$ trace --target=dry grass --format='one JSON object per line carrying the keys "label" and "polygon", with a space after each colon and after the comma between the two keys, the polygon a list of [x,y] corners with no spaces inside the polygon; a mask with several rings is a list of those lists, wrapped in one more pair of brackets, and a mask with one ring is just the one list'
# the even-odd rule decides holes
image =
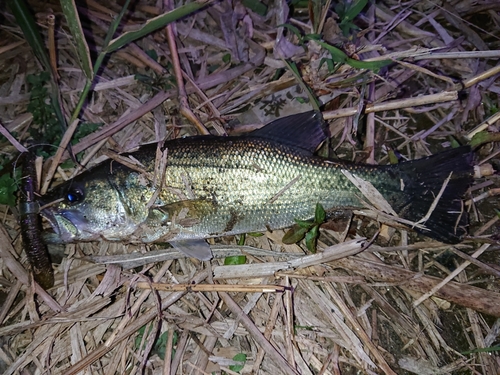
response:
{"label": "dry grass", "polygon": [[[241,373],[280,374],[499,374],[500,358],[492,347],[499,344],[500,306],[497,229],[499,220],[490,207],[498,190],[496,176],[477,179],[467,206],[474,224],[470,234],[479,236],[454,247],[416,237],[406,231],[376,224],[359,212],[351,224],[363,236],[381,230],[375,245],[347,231],[323,230],[318,254],[304,256],[304,245],[283,245],[281,231],[247,239],[245,248],[236,246],[234,237],[216,240],[214,260],[202,263],[173,252],[165,258],[145,247],[103,242],[67,245],[63,259],[54,265],[56,284],[47,293],[31,282],[14,209],[2,207],[2,229],[0,233],[0,372],[7,374],[181,374],[232,373],[233,356],[245,352],[247,359]],[[260,17],[238,3],[221,2],[176,24],[176,44],[169,43],[165,30],[153,34],[109,56],[81,117],[86,121],[104,123],[101,128],[79,140],[72,149],[82,153],[83,164],[91,165],[102,159],[107,149],[128,150],[147,142],[210,131],[213,135],[248,130],[267,119],[259,108],[288,89],[295,96],[306,97],[280,57],[279,47],[295,61],[306,84],[327,103],[323,115],[330,123],[331,145],[339,157],[357,161],[387,163],[387,145],[410,159],[426,155],[448,146],[452,137],[463,141],[480,130],[497,131],[500,84],[499,2],[492,0],[479,3],[467,1],[417,1],[404,4],[388,0],[367,8],[355,22],[360,28],[354,41],[343,37],[330,11],[321,20],[324,39],[345,49],[357,60],[393,59],[394,63],[376,73],[340,65],[334,73],[319,63],[330,55],[313,41],[307,49],[292,47],[275,27],[287,21],[307,34],[313,32],[305,13],[295,12],[292,19],[283,18],[284,2],[270,2],[268,16]],[[0,121],[12,139],[2,141],[1,154],[12,157],[28,140],[33,116],[27,111],[30,89],[25,83],[27,75],[39,72],[38,66],[7,8],[0,13]],[[57,4],[33,5],[43,29],[49,6],[56,16],[56,48],[63,104],[69,114],[76,102],[84,81]],[[107,25],[120,8],[114,3],[89,0],[78,8],[88,21],[84,25],[94,44],[101,45]],[[98,262],[133,252],[148,254],[155,263],[138,268],[88,262],[87,256]],[[124,27],[125,31],[161,12],[154,2],[139,1]],[[495,163],[500,148],[491,141],[477,150],[478,164]],[[250,264],[243,266],[223,266],[223,256],[246,253]],[[54,169],[56,182],[73,176],[79,169]],[[42,190],[49,186],[51,160],[45,160]],[[185,98],[173,88],[175,82],[185,82]],[[299,103],[287,98],[280,115]],[[151,77],[147,84],[134,80],[134,73]],[[237,116],[245,126],[232,126]],[[161,337],[163,346],[155,346],[155,337]],[[145,54],[155,50],[157,61]],[[69,157],[61,152],[61,161]]]}

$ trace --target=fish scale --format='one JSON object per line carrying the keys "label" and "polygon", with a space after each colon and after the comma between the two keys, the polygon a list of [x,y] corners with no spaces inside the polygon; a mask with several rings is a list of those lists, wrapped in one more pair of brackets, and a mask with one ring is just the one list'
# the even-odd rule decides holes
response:
{"label": "fish scale", "polygon": [[[339,164],[301,154],[292,148],[264,140],[235,140],[228,146],[224,139],[214,139],[185,141],[169,146],[169,158],[165,182],[165,186],[186,192],[185,184],[182,176],[188,176],[195,200],[207,200],[213,202],[214,209],[212,213],[205,215],[201,223],[191,228],[195,237],[200,235],[211,236],[281,228],[292,225],[295,219],[306,219],[313,216],[316,203],[321,203],[326,209],[349,206],[360,207],[359,193],[338,169],[346,167]],[[179,199],[174,194],[163,198],[157,205],[167,205]],[[383,179],[384,172],[380,171],[370,177]],[[231,230],[225,230],[231,220],[233,224]],[[237,215],[237,220],[231,219]]]}

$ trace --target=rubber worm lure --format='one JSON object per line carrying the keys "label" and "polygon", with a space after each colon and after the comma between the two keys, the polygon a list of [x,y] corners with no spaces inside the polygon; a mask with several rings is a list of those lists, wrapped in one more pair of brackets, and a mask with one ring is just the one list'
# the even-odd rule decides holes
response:
{"label": "rubber worm lure", "polygon": [[36,190],[38,186],[35,163],[35,155],[32,153],[25,153],[21,156],[22,162],[22,169],[21,190],[19,202],[20,226],[24,249],[34,274],[34,280],[46,290],[54,285],[54,275],[50,259],[45,245],[42,240],[41,221],[39,214],[39,204],[36,197]]}

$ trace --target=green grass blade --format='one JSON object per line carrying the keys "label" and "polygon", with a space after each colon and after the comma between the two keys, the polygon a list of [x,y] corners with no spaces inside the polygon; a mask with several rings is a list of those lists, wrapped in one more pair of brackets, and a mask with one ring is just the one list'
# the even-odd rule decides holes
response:
{"label": "green grass blade", "polygon": [[85,38],[76,6],[74,0],[60,0],[61,6],[74,42],[76,46],[76,51],[78,55],[81,67],[87,78],[92,79],[94,74],[92,68],[92,63],[89,48]]}
{"label": "green grass blade", "polygon": [[120,12],[110,25],[104,41],[103,48],[99,54],[94,64],[92,76],[88,76],[88,78],[80,96],[79,100],[73,112],[70,123],[72,122],[78,117],[87,97],[93,82],[95,75],[100,68],[103,61],[107,53],[106,47],[107,48],[123,17],[127,11],[130,1],[131,0],[126,0],[122,6],[122,8]]}
{"label": "green grass blade", "polygon": [[342,22],[346,21],[352,21],[363,9],[367,4],[369,0],[355,0],[349,7],[346,11],[342,20]]}
{"label": "green grass blade", "polygon": [[46,51],[45,46],[37,27],[36,22],[31,13],[25,0],[9,0],[8,4],[15,18],[23,33],[26,40],[32,49],[35,55],[46,71],[51,72],[51,67],[48,55]]}
{"label": "green grass blade", "polygon": [[43,41],[35,20],[32,15],[27,3],[23,0],[9,0],[8,3],[16,20],[20,27],[26,40],[32,49],[36,57],[40,62],[45,70],[51,74],[51,86],[50,99],[56,115],[64,130],[66,127],[66,122],[61,109],[59,89],[55,82],[49,58]]}
{"label": "green grass blade", "polygon": [[168,24],[186,16],[200,9],[214,1],[212,0],[200,0],[182,6],[178,8],[148,20],[145,24],[137,30],[126,32],[114,39],[110,41],[106,49],[106,53],[112,52],[138,39],[167,25]]}
{"label": "green grass blade", "polygon": [[307,95],[309,99],[311,105],[314,110],[319,111],[319,108],[320,104],[318,100],[315,96],[311,89],[303,80],[299,70],[295,63],[296,62],[285,60],[282,61],[286,64],[288,68],[296,78],[297,82],[302,89]]}
{"label": "green grass blade", "polygon": [[356,60],[348,57],[344,52],[337,48],[323,41],[315,40],[319,45],[328,50],[331,55],[333,61],[349,65],[354,68],[358,69],[362,69],[377,70],[388,65],[393,61],[387,60],[369,61],[371,62]]}
{"label": "green grass blade", "polygon": [[[103,51],[101,51],[100,56],[104,56],[106,53],[111,52],[108,49],[111,39],[112,40],[115,33],[117,29],[127,10],[130,3],[130,0],[125,0],[125,1],[120,12],[110,25],[103,44]],[[95,66],[94,71],[98,70],[99,66]]]}

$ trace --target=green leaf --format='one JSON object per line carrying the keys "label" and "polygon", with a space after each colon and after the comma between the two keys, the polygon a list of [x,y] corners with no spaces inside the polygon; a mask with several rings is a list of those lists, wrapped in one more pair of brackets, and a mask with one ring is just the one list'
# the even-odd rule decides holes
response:
{"label": "green leaf", "polygon": [[74,134],[72,139],[72,143],[75,144],[79,142],[82,138],[92,133],[98,129],[104,124],[100,123],[92,123],[87,122],[79,124]]}
{"label": "green leaf", "polygon": [[390,164],[398,164],[399,162],[399,161],[394,151],[395,150],[389,149],[388,152],[389,160]]}
{"label": "green leaf", "polygon": [[242,362],[242,364],[234,365],[230,365],[229,368],[230,370],[235,372],[239,372],[243,369],[247,359],[247,355],[244,353],[237,353],[233,358],[233,360],[238,362]]}
{"label": "green leaf", "polygon": [[238,244],[239,246],[243,246],[245,243],[246,238],[246,234],[244,233],[241,235],[240,236],[238,240]]}
{"label": "green leaf", "polygon": [[496,142],[500,141],[500,133],[493,133],[486,131],[480,131],[473,136],[470,142],[470,146],[474,148],[482,144],[492,142]]}
{"label": "green leaf", "polygon": [[[157,354],[163,361],[165,358],[165,353],[168,337],[168,332],[170,331],[166,331],[160,335],[156,341],[154,345],[152,350],[152,354]],[[178,339],[178,335],[176,331],[174,331],[173,334],[173,348],[177,343]],[[175,349],[172,349],[172,356],[175,355]]]}
{"label": "green leaf", "polygon": [[[324,48],[329,52],[331,56],[333,61],[336,62],[350,65],[352,67],[358,69],[363,69],[378,70],[383,67],[388,65],[393,61],[389,60],[381,60],[368,62],[364,61],[356,60],[348,57],[344,52],[337,48],[323,41],[316,40],[316,44],[317,43]],[[305,36],[304,39],[312,39],[307,36]]]}
{"label": "green leaf", "polygon": [[158,62],[159,58],[157,51],[153,49],[148,49],[150,50],[145,51],[148,56],[155,61]]}
{"label": "green leaf", "polygon": [[297,82],[301,88],[307,95],[311,104],[312,108],[317,111],[319,111],[320,104],[318,100],[309,86],[304,82],[297,66],[293,61],[284,60],[285,63],[294,76]]}
{"label": "green leaf", "polygon": [[242,2],[244,6],[261,16],[265,16],[267,13],[268,7],[264,4],[261,2],[257,0],[243,0]]}
{"label": "green leaf", "polygon": [[281,24],[276,27],[283,27],[289,29],[298,39],[300,44],[303,44],[303,37],[300,31],[296,26],[286,23],[285,24]]}
{"label": "green leaf", "polygon": [[16,197],[15,193],[17,190],[17,186],[13,178],[9,174],[5,174],[0,177],[0,204],[12,206],[16,206]]}
{"label": "green leaf", "polygon": [[500,346],[496,346],[484,348],[478,348],[468,351],[461,352],[461,354],[465,355],[477,353],[488,353],[500,351]]}
{"label": "green leaf", "polygon": [[[157,354],[163,361],[165,358],[165,351],[167,343],[168,337],[168,331],[165,331],[156,339],[152,349],[152,354]],[[153,324],[149,324],[141,327],[138,331],[138,333],[134,341],[134,345],[136,350],[142,350],[146,347],[147,343],[145,340],[143,343],[143,347],[139,348],[145,334],[146,330],[146,326],[149,327],[147,335],[151,334],[153,328]],[[173,348],[177,343],[178,339],[178,335],[175,330],[173,333]],[[175,349],[172,349],[172,352],[175,353]]]}
{"label": "green leaf", "polygon": [[308,34],[307,35],[307,39],[310,40],[321,40],[321,34],[314,33],[310,33]]}
{"label": "green leaf", "polygon": [[302,240],[305,236],[309,229],[310,228],[305,228],[301,227],[298,225],[293,225],[292,228],[287,231],[283,237],[282,242],[285,244],[293,244],[298,242]]}
{"label": "green leaf", "polygon": [[[134,341],[135,347],[138,350],[141,343],[146,330],[146,326],[147,325],[143,326],[138,330],[138,333]],[[152,329],[152,325],[149,325],[148,335],[150,333]]]}
{"label": "green leaf", "polygon": [[317,69],[321,69],[321,68],[325,63],[327,64],[327,68],[329,73],[333,73],[335,69],[335,67],[334,63],[332,59],[324,58],[323,57],[320,61],[319,68]]}
{"label": "green leaf", "polygon": [[312,228],[315,224],[315,222],[311,220],[301,220],[295,219],[296,224],[300,227],[308,230]]}
{"label": "green leaf", "polygon": [[318,203],[316,204],[315,213],[315,223],[317,224],[321,224],[325,221],[326,217],[326,213],[323,207],[320,203]]}
{"label": "green leaf", "polygon": [[166,25],[197,11],[212,2],[214,0],[199,0],[199,1],[186,4],[171,11],[150,19],[137,30],[126,32],[114,39],[110,41],[105,50],[106,54],[114,51],[161,28],[165,27]]}
{"label": "green leaf", "polygon": [[234,256],[226,257],[224,260],[224,265],[238,265],[245,264],[246,262],[246,256],[242,255],[238,255],[240,256]]}
{"label": "green leaf", "polygon": [[359,14],[367,4],[369,0],[356,0],[351,3],[345,1],[343,2],[339,2],[335,8],[340,20],[339,26],[343,33],[343,35],[347,37],[351,32],[351,30],[356,30],[359,28],[352,22]]}
{"label": "green leaf", "polygon": [[451,136],[448,137],[448,138],[452,148],[457,148],[461,146],[461,145],[457,140],[455,137]]}
{"label": "green leaf", "polygon": [[81,24],[76,5],[74,0],[60,0],[61,7],[67,21],[68,26],[74,42],[76,45],[76,50],[82,70],[88,79],[93,79],[94,73],[92,67],[92,63],[89,49]]}
{"label": "green leaf", "polygon": [[359,14],[367,4],[369,0],[355,0],[355,1],[351,3],[349,7],[346,10],[343,16],[344,17],[341,17],[342,21],[341,22],[347,21],[351,21],[352,20],[359,15]]}
{"label": "green leaf", "polygon": [[156,341],[153,348],[152,352],[158,355],[163,361],[165,358],[165,353],[166,345],[167,341],[168,331],[166,331],[160,335]]}
{"label": "green leaf", "polygon": [[264,235],[263,233],[259,232],[250,232],[246,233],[248,236],[255,237],[260,237]]}
{"label": "green leaf", "polygon": [[[67,159],[67,160],[61,163],[60,166],[63,170],[74,168],[76,167],[76,163],[72,160],[71,159]],[[77,160],[81,160],[80,159],[77,155]]]}
{"label": "green leaf", "polygon": [[306,246],[310,252],[315,253],[316,251],[316,247],[317,239],[319,236],[319,225],[315,225],[311,230],[307,232],[305,236]]}

